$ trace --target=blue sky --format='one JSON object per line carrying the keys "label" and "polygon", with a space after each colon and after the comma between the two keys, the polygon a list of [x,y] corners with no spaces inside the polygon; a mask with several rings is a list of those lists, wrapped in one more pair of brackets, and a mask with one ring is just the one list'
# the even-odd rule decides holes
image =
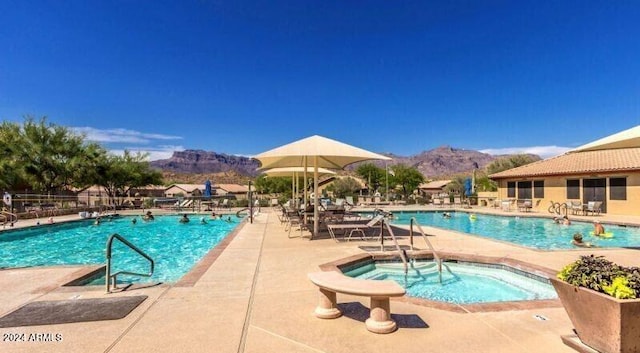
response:
{"label": "blue sky", "polygon": [[640,124],[640,1],[368,1],[186,1],[0,1],[0,119],[21,122],[24,115],[47,116],[50,122],[76,128],[115,152],[124,149],[150,151],[153,159],[169,156],[173,150],[198,149],[244,155],[253,155],[316,133],[377,152],[411,155],[443,145],[495,153],[525,151],[549,156]]}

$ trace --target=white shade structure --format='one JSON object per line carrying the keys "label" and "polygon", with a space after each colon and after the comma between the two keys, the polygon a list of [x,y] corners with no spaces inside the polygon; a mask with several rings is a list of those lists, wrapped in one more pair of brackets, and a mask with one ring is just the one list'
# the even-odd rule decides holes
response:
{"label": "white shade structure", "polygon": [[[281,168],[274,168],[262,170],[258,171],[265,174],[269,177],[289,177],[297,175],[302,175],[305,171],[305,167],[285,167]],[[335,175],[336,173],[328,169],[324,168],[318,168],[318,174],[322,176],[323,175]],[[307,175],[313,175],[314,171],[314,167],[307,167],[306,170]]]}
{"label": "white shade structure", "polygon": [[[314,167],[314,193],[318,196],[318,168],[324,168],[341,169],[350,164],[357,162],[368,160],[391,160],[391,158],[321,136],[315,135],[273,149],[259,154],[253,157],[261,162],[261,168],[300,167],[306,168],[310,166]],[[312,236],[318,233],[318,198],[314,197],[314,227]]]}
{"label": "white shade structure", "polygon": [[578,147],[569,152],[578,152],[600,150],[610,149],[631,148],[640,147],[640,125],[614,134],[589,143]]}

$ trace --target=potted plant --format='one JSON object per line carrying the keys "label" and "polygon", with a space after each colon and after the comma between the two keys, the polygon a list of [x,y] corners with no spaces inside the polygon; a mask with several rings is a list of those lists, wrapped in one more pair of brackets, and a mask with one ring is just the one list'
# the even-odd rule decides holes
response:
{"label": "potted plant", "polygon": [[620,266],[599,256],[590,255],[581,257],[576,261],[563,268],[557,277],[550,279],[582,343],[601,352],[640,352],[640,298],[640,269],[636,267],[631,268]]}

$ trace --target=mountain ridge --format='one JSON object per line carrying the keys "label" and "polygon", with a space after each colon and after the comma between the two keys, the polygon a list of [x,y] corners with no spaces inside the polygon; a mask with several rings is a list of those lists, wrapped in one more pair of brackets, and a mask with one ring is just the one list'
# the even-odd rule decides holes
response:
{"label": "mountain ridge", "polygon": [[[507,155],[493,155],[473,150],[461,149],[445,145],[429,150],[425,150],[413,156],[401,156],[390,153],[383,154],[393,159],[389,161],[369,161],[357,163],[348,167],[347,170],[353,170],[363,163],[372,163],[380,167],[402,164],[412,166],[419,170],[426,178],[431,178],[469,172],[475,169],[482,169],[495,160]],[[241,177],[254,177],[260,174],[257,170],[260,166],[259,162],[248,157],[201,150],[185,150],[183,151],[175,151],[171,157],[167,159],[152,161],[151,166],[166,173],[187,174],[228,173],[232,172],[236,173]],[[536,158],[541,159],[538,155],[529,155]]]}

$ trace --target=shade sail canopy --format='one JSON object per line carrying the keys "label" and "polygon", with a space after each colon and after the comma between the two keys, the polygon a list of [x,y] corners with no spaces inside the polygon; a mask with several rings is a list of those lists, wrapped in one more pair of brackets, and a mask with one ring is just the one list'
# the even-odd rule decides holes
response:
{"label": "shade sail canopy", "polygon": [[[270,177],[290,177],[296,175],[303,175],[305,168],[303,167],[285,167],[281,168],[275,168],[263,170],[259,170],[260,172],[265,174]],[[322,176],[327,175],[335,175],[336,173],[328,169],[324,168],[318,168],[318,174]],[[314,168],[309,166],[306,170],[307,176],[313,176],[314,172]]]}
{"label": "shade sail canopy", "polygon": [[[302,167],[307,168],[312,166],[314,171],[314,195],[318,195],[318,181],[319,173],[318,168],[341,169],[350,164],[361,161],[378,159],[379,160],[391,160],[391,158],[362,149],[340,142],[316,135],[314,135],[262,153],[253,157],[262,163],[261,169],[283,167]],[[318,197],[314,197],[314,226],[312,236],[319,233],[319,210]]]}
{"label": "shade sail canopy", "polygon": [[635,127],[634,127],[612,135],[600,139],[581,146],[574,149],[568,152],[577,152],[601,150],[627,148],[635,148],[640,147],[640,125]]}
{"label": "shade sail canopy", "polygon": [[[304,157],[318,157],[317,167],[336,169],[341,169],[350,164],[361,161],[368,160],[391,160],[391,158],[321,136],[315,135],[273,149],[259,154],[253,157],[261,162],[261,168],[292,167],[300,167],[305,165]],[[309,158],[309,166],[314,164]]]}

